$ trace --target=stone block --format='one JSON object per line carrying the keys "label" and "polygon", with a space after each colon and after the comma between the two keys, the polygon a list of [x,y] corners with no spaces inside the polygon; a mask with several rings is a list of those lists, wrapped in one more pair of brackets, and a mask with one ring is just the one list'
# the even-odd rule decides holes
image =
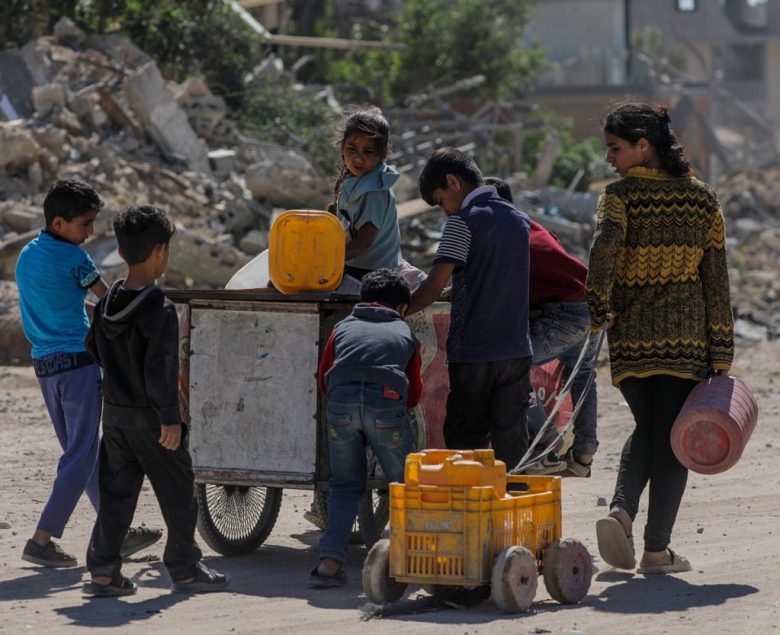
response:
{"label": "stone block", "polygon": [[189,122],[185,113],[177,103],[168,89],[158,68],[154,63],[149,63],[136,72],[127,77],[124,85],[125,95],[131,107],[141,122],[146,131],[169,159],[182,160],[193,170],[209,173],[210,169],[205,144],[198,138]]}
{"label": "stone block", "polygon": [[329,180],[322,175],[306,156],[291,148],[269,144],[264,144],[255,150],[260,160],[248,167],[245,174],[246,185],[256,199],[268,201],[271,205],[291,209],[298,208],[325,209],[332,198]]}

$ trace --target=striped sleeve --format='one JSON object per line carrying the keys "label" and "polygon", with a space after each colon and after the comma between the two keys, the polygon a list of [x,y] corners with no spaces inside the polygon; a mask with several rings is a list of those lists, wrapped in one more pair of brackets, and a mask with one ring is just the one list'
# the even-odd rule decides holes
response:
{"label": "striped sleeve", "polygon": [[454,215],[449,218],[446,223],[434,262],[448,262],[463,266],[466,264],[470,247],[471,238],[471,234],[467,224],[460,216]]}

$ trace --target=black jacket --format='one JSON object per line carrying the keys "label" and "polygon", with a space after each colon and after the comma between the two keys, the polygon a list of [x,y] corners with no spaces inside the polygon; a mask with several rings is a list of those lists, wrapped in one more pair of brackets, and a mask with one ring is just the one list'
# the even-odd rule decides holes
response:
{"label": "black jacket", "polygon": [[95,308],[93,322],[85,340],[86,350],[104,370],[102,387],[104,426],[135,427],[145,425],[169,425],[182,423],[178,403],[178,322],[175,307],[154,284],[141,290],[127,290],[122,287],[123,279],[113,284]]}

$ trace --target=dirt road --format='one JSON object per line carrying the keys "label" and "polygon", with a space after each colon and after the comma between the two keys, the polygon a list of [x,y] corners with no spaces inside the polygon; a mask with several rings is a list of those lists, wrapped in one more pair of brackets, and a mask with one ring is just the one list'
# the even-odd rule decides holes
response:
{"label": "dirt road", "polygon": [[[564,535],[581,539],[594,555],[597,569],[589,594],[578,606],[562,606],[552,601],[541,584],[532,611],[521,616],[502,614],[490,600],[472,609],[415,613],[362,622],[359,609],[365,602],[360,585],[360,568],[365,551],[354,548],[348,566],[351,581],[345,589],[317,591],[306,588],[308,573],[315,564],[318,532],[301,517],[311,498],[307,492],[286,491],[279,520],[267,543],[251,555],[227,560],[205,549],[208,562],[233,576],[232,592],[205,596],[170,594],[159,543],[147,551],[158,560],[129,563],[124,571],[141,585],[137,595],[129,598],[88,600],[80,593],[86,569],[49,570],[31,566],[19,559],[25,541],[30,535],[46,498],[59,453],[33,374],[28,368],[0,367],[0,592],[0,633],[192,633],[406,633],[538,633],[569,634],[684,633],[731,634],[780,632],[780,471],[778,465],[780,438],[780,340],[738,352],[734,373],[747,381],[759,399],[760,422],[741,461],[728,472],[713,476],[691,475],[672,544],[692,561],[694,571],[676,576],[651,578],[613,570],[598,559],[593,523],[604,514],[613,487],[619,451],[629,430],[629,411],[602,368],[599,387],[601,444],[593,477],[564,481]],[[94,515],[83,498],[61,543],[82,561]],[[151,492],[145,487],[135,522],[161,526],[161,518]],[[642,507],[638,521],[639,535],[645,511]]]}

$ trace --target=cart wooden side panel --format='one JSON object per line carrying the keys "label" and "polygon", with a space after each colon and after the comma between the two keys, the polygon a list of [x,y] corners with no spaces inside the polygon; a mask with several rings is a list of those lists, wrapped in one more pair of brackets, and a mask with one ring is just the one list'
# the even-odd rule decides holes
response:
{"label": "cart wooden side panel", "polygon": [[258,483],[286,485],[299,484],[311,485],[315,476],[318,398],[315,379],[319,354],[320,318],[317,303],[230,302],[228,307],[213,301],[207,304],[190,303],[190,356],[189,405],[191,424],[190,449],[199,480],[211,482]]}

